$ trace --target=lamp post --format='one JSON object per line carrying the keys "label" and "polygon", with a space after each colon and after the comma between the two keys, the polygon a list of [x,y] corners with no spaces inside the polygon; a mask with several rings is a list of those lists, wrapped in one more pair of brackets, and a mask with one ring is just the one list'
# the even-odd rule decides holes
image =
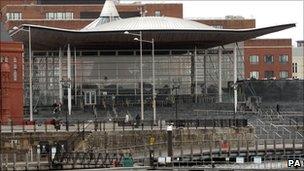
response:
{"label": "lamp post", "polygon": [[134,33],[130,33],[127,31],[125,31],[124,34],[133,35],[133,36],[137,36],[139,37],[140,49],[140,84],[141,100],[141,119],[143,122],[144,118],[144,105],[143,90],[143,75],[142,62],[143,58],[142,60],[143,57],[142,52],[142,31],[139,32],[139,34]]}
{"label": "lamp post", "polygon": [[13,26],[13,30],[19,30],[15,32],[16,33],[11,34],[11,36],[15,34],[20,30],[24,31],[28,32],[29,46],[28,44],[29,58],[29,86],[30,102],[30,121],[33,121],[33,97],[32,80],[32,56],[31,39],[31,28],[29,25],[28,30],[22,28],[20,29],[19,28],[15,26],[14,28]]}
{"label": "lamp post", "polygon": [[[156,124],[156,99],[155,82],[155,55],[154,51],[155,53],[154,39],[150,40],[152,41],[144,40],[140,40],[143,42],[150,43],[152,46],[152,100],[153,116],[153,123]],[[137,38],[134,38],[135,41],[141,41]]]}

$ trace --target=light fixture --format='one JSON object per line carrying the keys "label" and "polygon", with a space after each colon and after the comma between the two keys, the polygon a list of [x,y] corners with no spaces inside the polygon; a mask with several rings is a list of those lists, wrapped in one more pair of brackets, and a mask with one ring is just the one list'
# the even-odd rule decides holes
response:
{"label": "light fixture", "polygon": [[129,34],[129,32],[127,31],[125,31],[124,34]]}

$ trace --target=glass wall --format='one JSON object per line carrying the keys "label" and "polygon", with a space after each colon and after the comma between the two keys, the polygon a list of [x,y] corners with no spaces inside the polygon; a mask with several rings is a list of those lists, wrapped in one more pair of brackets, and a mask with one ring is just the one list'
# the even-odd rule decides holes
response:
{"label": "glass wall", "polygon": [[[139,65],[140,59],[138,51],[103,51],[98,50],[94,51],[77,51],[75,56],[73,50],[71,55],[72,77],[71,83],[73,100],[77,99],[82,102],[86,92],[93,90],[96,91],[97,98],[105,95],[136,96],[140,94],[140,67]],[[209,94],[217,93],[218,77],[218,48],[207,50],[197,50],[197,55],[194,59],[194,50],[155,50],[155,74],[156,92],[158,95],[174,93],[171,91],[172,85],[179,85],[178,94],[187,95],[191,95],[191,76],[192,78],[192,85],[197,83],[196,92],[202,94],[206,85]],[[34,52],[33,59],[33,95],[34,99],[33,104],[40,106],[48,106],[59,100],[59,63],[58,51],[50,52]],[[223,52],[222,59],[222,69],[223,87],[227,87],[228,81],[233,81],[233,49],[226,48]],[[151,51],[143,51],[143,68],[144,94],[151,94],[152,90],[152,62]],[[29,97],[28,60],[26,57],[25,64],[25,106],[29,105]],[[242,53],[242,49],[238,55],[238,77],[242,80],[244,74]],[[62,60],[62,79],[67,81],[67,59],[65,51]],[[67,97],[67,91],[63,85],[64,99]],[[196,70],[191,70],[191,61],[195,62],[194,66]]]}

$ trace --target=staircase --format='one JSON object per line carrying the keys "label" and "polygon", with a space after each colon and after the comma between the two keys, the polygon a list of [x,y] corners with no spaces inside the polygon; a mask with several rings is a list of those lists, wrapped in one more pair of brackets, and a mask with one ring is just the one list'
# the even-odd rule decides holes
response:
{"label": "staircase", "polygon": [[264,107],[259,109],[258,114],[255,118],[255,119],[251,120],[250,123],[254,128],[255,126],[255,131],[257,138],[262,139],[303,139],[303,135],[295,128],[296,123],[293,119],[288,117],[285,115],[283,115],[275,110],[271,107]]}

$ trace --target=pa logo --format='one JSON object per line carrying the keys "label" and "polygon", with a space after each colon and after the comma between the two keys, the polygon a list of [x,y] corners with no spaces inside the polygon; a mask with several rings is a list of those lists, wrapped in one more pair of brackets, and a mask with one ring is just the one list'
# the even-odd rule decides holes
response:
{"label": "pa logo", "polygon": [[298,159],[288,159],[288,167],[297,167],[295,168],[300,167],[302,166],[302,165],[301,161]]}

